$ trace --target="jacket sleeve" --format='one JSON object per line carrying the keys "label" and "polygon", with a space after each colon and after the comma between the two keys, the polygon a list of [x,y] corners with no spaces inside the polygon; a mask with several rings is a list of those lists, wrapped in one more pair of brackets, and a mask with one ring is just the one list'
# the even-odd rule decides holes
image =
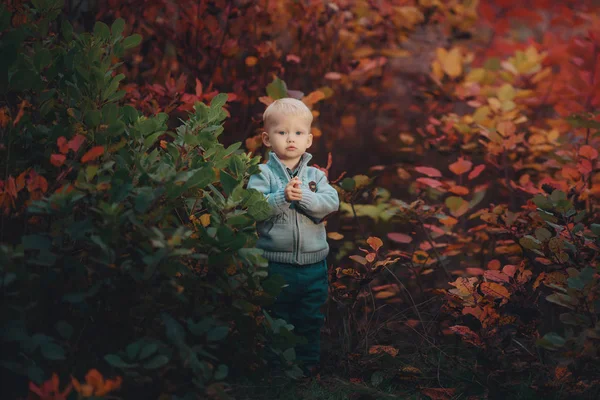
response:
{"label": "jacket sleeve", "polygon": [[284,187],[271,194],[271,187],[270,180],[271,174],[267,171],[267,167],[262,164],[259,166],[261,173],[250,176],[247,187],[249,189],[255,189],[264,195],[271,209],[271,216],[277,215],[283,213],[290,205],[290,203],[286,201],[284,193]]}
{"label": "jacket sleeve", "polygon": [[339,207],[339,198],[338,193],[329,183],[327,178],[323,172],[319,170],[317,172],[316,193],[306,189],[302,191],[302,199],[298,201],[300,208],[309,216],[321,222],[325,217],[334,212],[338,211]]}

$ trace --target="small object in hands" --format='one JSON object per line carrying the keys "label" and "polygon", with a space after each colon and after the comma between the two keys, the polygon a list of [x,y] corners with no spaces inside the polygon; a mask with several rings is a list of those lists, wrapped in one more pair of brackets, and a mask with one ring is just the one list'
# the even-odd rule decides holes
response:
{"label": "small object in hands", "polygon": [[312,192],[316,192],[317,190],[317,186],[315,181],[311,181],[310,183],[309,181],[309,187]]}

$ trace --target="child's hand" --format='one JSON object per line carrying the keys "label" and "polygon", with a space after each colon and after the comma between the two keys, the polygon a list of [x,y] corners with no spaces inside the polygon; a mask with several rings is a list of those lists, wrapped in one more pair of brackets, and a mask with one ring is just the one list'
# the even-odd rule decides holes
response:
{"label": "child's hand", "polygon": [[297,201],[302,199],[302,190],[300,187],[301,182],[298,177],[294,177],[286,186],[284,190],[285,199],[288,201]]}

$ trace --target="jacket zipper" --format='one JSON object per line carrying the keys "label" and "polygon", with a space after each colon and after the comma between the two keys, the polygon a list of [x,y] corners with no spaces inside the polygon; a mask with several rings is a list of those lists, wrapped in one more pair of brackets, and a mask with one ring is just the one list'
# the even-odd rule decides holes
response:
{"label": "jacket zipper", "polygon": [[[293,257],[296,263],[299,263],[299,258],[301,238],[301,234],[299,226],[299,217],[298,213],[295,209],[296,203],[294,203],[294,207],[293,207],[295,214],[296,236],[295,247],[293,250]],[[296,174],[296,176],[300,176],[300,174],[303,168],[303,166],[301,166],[298,170]],[[292,179],[291,175],[286,168],[286,172],[289,178],[288,183]]]}

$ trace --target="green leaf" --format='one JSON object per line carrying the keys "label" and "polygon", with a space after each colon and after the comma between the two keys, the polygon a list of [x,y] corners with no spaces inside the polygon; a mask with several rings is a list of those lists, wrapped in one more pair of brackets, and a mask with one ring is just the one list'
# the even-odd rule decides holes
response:
{"label": "green leaf", "polygon": [[21,238],[21,243],[25,250],[31,249],[40,250],[48,250],[51,248],[52,244],[51,240],[45,236],[37,235],[28,235]]}
{"label": "green leaf", "polygon": [[271,83],[267,85],[266,91],[269,97],[275,100],[286,97],[288,97],[288,91],[287,86],[284,81],[276,77]]}
{"label": "green leaf", "polygon": [[142,40],[142,36],[138,34],[135,34],[128,37],[123,40],[123,46],[125,50],[138,46],[141,42]]}
{"label": "green leaf", "polygon": [[155,353],[158,349],[158,344],[154,343],[151,343],[144,346],[139,356],[139,359],[142,360],[146,358]]}
{"label": "green leaf", "polygon": [[224,171],[220,171],[220,181],[223,188],[227,196],[231,195],[232,192],[239,183],[235,178],[228,173]]}
{"label": "green leaf", "polygon": [[218,341],[223,339],[228,335],[229,331],[229,327],[227,326],[219,326],[210,330],[207,334],[207,340],[210,341]]}
{"label": "green leaf", "polygon": [[225,379],[228,375],[229,370],[228,369],[227,365],[221,364],[219,364],[215,372],[214,377],[215,380],[221,380]]}
{"label": "green leaf", "polygon": [[84,117],[84,121],[89,127],[94,128],[101,124],[102,113],[98,110],[91,110],[87,112],[86,112]]}
{"label": "green leaf", "polygon": [[94,26],[94,36],[95,36],[105,41],[107,41],[110,37],[110,30],[108,26],[104,23],[100,21],[96,21],[95,25]]}
{"label": "green leaf", "polygon": [[55,325],[55,328],[63,339],[67,340],[70,339],[73,333],[73,328],[68,322],[61,320],[62,321],[58,321]]}
{"label": "green leaf", "polygon": [[546,297],[546,300],[555,304],[574,310],[576,305],[578,304],[578,301],[570,296],[566,294],[559,293],[555,293]]}
{"label": "green leaf", "polygon": [[140,340],[135,341],[135,342],[128,344],[126,348],[126,352],[128,359],[132,360],[135,359],[139,352],[141,348],[142,344]]}
{"label": "green leaf", "polygon": [[213,108],[219,108],[223,107],[226,103],[229,96],[225,93],[219,93],[211,100],[210,107]]}
{"label": "green leaf", "polygon": [[594,235],[599,236],[600,236],[600,224],[596,223],[594,223],[590,225],[590,229]]}
{"label": "green leaf", "polygon": [[376,387],[380,385],[384,380],[384,374],[380,371],[376,371],[372,374],[371,379],[371,381],[372,385]]}
{"label": "green leaf", "polygon": [[143,365],[144,368],[149,369],[156,369],[161,367],[165,365],[169,362],[169,358],[165,355],[158,355],[153,358]]}
{"label": "green leaf", "polygon": [[522,247],[529,250],[538,249],[542,248],[541,247],[541,243],[536,239],[529,235],[520,238],[519,242]]}
{"label": "green leaf", "polygon": [[115,354],[109,354],[104,356],[105,361],[112,366],[119,368],[129,368],[133,366],[132,364],[127,363],[123,361],[121,357]]}
{"label": "green leaf", "polygon": [[341,181],[340,186],[343,190],[350,192],[354,190],[356,186],[356,182],[351,178],[346,178]]}
{"label": "green leaf", "polygon": [[114,38],[122,34],[125,26],[125,22],[123,18],[119,18],[115,20],[111,26],[111,32]]}
{"label": "green leaf", "polygon": [[287,348],[282,354],[285,360],[288,361],[294,361],[296,358],[296,354],[294,346],[289,348]]}
{"label": "green leaf", "polygon": [[41,350],[42,354],[46,359],[51,360],[65,360],[65,355],[64,350],[61,346],[54,342],[50,341],[46,341],[41,344]]}
{"label": "green leaf", "polygon": [[544,335],[543,339],[538,340],[537,344],[543,347],[553,350],[562,347],[567,342],[564,338],[553,332],[551,332]]}
{"label": "green leaf", "polygon": [[538,240],[542,242],[547,240],[551,238],[552,236],[552,234],[548,229],[544,228],[537,228],[535,231],[535,235]]}

